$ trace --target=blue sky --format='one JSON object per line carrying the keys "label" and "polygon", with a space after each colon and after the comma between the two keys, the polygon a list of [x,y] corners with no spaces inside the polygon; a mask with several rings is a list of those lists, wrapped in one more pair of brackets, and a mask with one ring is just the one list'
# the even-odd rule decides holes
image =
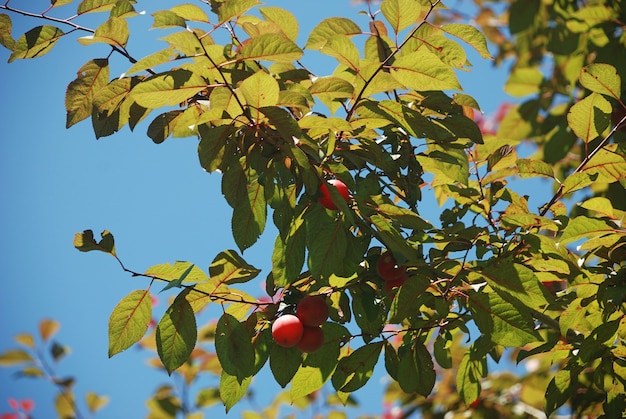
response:
{"label": "blue sky", "polygon": [[[132,348],[110,359],[106,356],[108,316],[119,300],[131,291],[147,287],[147,280],[123,273],[113,258],[100,253],[81,253],[72,248],[73,233],[92,228],[97,233],[107,228],[115,235],[118,254],[128,267],[138,272],[159,263],[187,260],[206,269],[216,254],[225,249],[236,249],[230,230],[231,211],[220,193],[220,175],[204,173],[198,163],[195,138],[170,139],[156,146],[145,134],[149,120],[139,125],[133,133],[128,130],[96,141],[89,120],[65,130],[64,92],[68,83],[76,77],[76,70],[88,60],[109,53],[104,46],[80,46],[71,35],[43,57],[6,64],[10,52],[0,49],[0,91],[2,96],[0,118],[3,130],[0,146],[0,192],[3,202],[0,220],[0,248],[3,290],[0,294],[0,353],[14,346],[13,335],[24,332],[35,332],[41,318],[59,319],[62,327],[55,339],[71,348],[71,354],[58,364],[57,374],[77,377],[75,391],[80,404],[89,390],[110,397],[110,402],[97,418],[145,417],[144,402],[160,383],[169,382],[167,375],[145,365],[146,353]],[[475,97],[486,112],[493,112],[501,102],[508,99],[501,90],[506,74],[468,50],[475,71],[458,74],[466,93]],[[53,386],[41,380],[13,379],[14,369],[0,368],[0,413],[9,411],[7,399],[35,399],[35,417],[54,417]],[[291,2],[286,0],[265,1],[266,5],[288,8],[300,21],[300,45],[304,44],[308,32],[323,18],[334,15],[349,17],[364,25],[367,17],[356,13],[363,8],[346,1]],[[128,51],[139,57],[166,46],[155,40],[163,34],[147,30],[153,21],[149,13],[176,4],[170,1],[139,2],[138,11],[149,4],[146,14],[130,20],[140,31],[132,33]],[[359,413],[381,414],[382,364],[375,377],[356,397],[365,406]],[[262,279],[269,271],[274,236],[270,233],[244,255],[247,261],[263,270]],[[266,368],[253,384],[259,395],[258,406],[279,390]],[[42,23],[12,14],[15,36]],[[11,2],[14,7],[41,12],[49,1]],[[335,66],[327,67],[317,54],[307,65],[321,73],[330,73]],[[129,65],[118,56],[113,57],[120,72]],[[228,416],[238,417],[241,410],[252,408],[245,402]],[[423,208],[426,219],[439,212],[435,207]],[[253,284],[248,292],[262,296],[261,285]],[[209,411],[218,418],[224,411],[220,405]],[[64,17],[72,13],[62,6],[56,15]],[[452,1],[447,5],[454,8],[464,3]],[[161,310],[168,297],[161,296]]]}

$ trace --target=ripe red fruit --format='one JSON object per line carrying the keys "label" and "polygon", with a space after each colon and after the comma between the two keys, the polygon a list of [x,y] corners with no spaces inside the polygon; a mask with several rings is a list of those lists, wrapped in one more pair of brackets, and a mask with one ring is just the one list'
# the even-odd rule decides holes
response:
{"label": "ripe red fruit", "polygon": [[297,344],[297,348],[305,353],[309,353],[314,352],[320,349],[324,342],[324,335],[323,331],[320,326],[313,327],[305,326],[303,332],[302,338],[300,340]]}
{"label": "ripe red fruit", "polygon": [[318,295],[314,296],[307,296],[299,302],[296,308],[296,316],[300,319],[304,326],[309,326],[314,327],[319,326],[327,320],[329,314],[329,310],[324,297]]}
{"label": "ripe red fruit", "polygon": [[304,327],[299,318],[294,315],[286,314],[276,319],[272,325],[272,337],[278,345],[285,347],[293,347],[299,343],[303,335]]}
{"label": "ripe red fruit", "polygon": [[[613,109],[613,111],[611,115],[612,124],[615,126],[620,123],[620,122],[626,115],[626,109],[622,107],[618,107]],[[626,123],[622,124],[618,130],[619,131],[626,131]]]}
{"label": "ripe red fruit", "polygon": [[[325,208],[333,210],[338,210],[337,206],[332,201],[326,182],[324,182],[322,182],[320,187],[320,191],[323,196],[318,200]],[[328,184],[332,185],[336,188],[340,195],[346,202],[349,200],[350,194],[348,189],[346,185],[341,180],[335,179],[327,181]]]}
{"label": "ripe red fruit", "polygon": [[378,259],[376,265],[376,269],[378,274],[386,281],[392,281],[404,277],[406,274],[406,266],[398,266],[395,257],[389,252],[384,252]]}

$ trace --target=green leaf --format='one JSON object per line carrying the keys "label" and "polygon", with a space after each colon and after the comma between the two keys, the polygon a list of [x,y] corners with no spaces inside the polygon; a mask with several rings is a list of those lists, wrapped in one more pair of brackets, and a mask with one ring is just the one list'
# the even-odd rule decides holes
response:
{"label": "green leaf", "polygon": [[90,13],[95,12],[102,12],[110,10],[114,7],[118,0],[83,0],[79,5],[77,11],[78,14]]}
{"label": "green leaf", "polygon": [[252,377],[246,377],[242,380],[240,380],[235,376],[229,374],[223,369],[220,380],[220,397],[226,409],[226,413],[242,398],[246,395],[249,386],[252,380]]}
{"label": "green leaf", "polygon": [[540,160],[526,159],[518,159],[516,163],[521,177],[531,177],[542,176],[552,178],[554,178],[554,170],[552,166],[545,162]]}
{"label": "green leaf", "polygon": [[286,36],[292,41],[296,42],[298,34],[298,21],[292,13],[284,9],[277,7],[265,7],[258,10],[265,19],[278,25]]}
{"label": "green leaf", "polygon": [[328,40],[320,50],[324,54],[334,57],[341,64],[353,70],[358,71],[360,68],[360,53],[356,46],[348,36],[344,35],[336,35],[336,36]]}
{"label": "green leaf", "polygon": [[145,335],[152,316],[152,301],[149,290],[137,290],[130,293],[121,300],[115,307],[110,316],[108,326],[108,335],[109,341],[108,356],[111,357],[127,349],[138,341]]}
{"label": "green leaf", "polygon": [[272,258],[272,272],[275,284],[279,287],[284,287],[296,281],[302,269],[305,260],[306,240],[304,224],[302,214],[290,222],[290,229],[285,238],[281,237],[281,235],[277,235]]}
{"label": "green leaf", "polygon": [[564,369],[566,370],[561,370],[556,373],[548,385],[546,392],[546,406],[545,411],[547,415],[550,415],[569,400],[575,387],[575,382],[576,380],[574,372]]}
{"label": "green leaf", "polygon": [[75,0],[51,0],[51,6],[53,7],[57,7],[72,3]]}
{"label": "green leaf", "polygon": [[169,10],[161,10],[163,11],[158,11],[152,14],[154,18],[154,22],[151,28],[164,28],[181,27],[185,28],[187,25],[185,19],[174,12]]}
{"label": "green leaf", "polygon": [[577,136],[587,143],[597,138],[609,127],[612,108],[610,102],[599,93],[591,93],[591,94],[575,104],[571,107],[567,115],[568,125]]}
{"label": "green leaf", "polygon": [[431,355],[421,341],[416,340],[409,350],[400,351],[400,358],[398,368],[398,382],[403,391],[409,393],[415,392],[425,397],[429,396],[434,386],[436,378],[436,374]]}
{"label": "green leaf", "polygon": [[585,188],[594,183],[596,176],[590,176],[590,174],[582,172],[584,173],[574,173],[568,176],[563,183],[563,195]]}
{"label": "green leaf", "polygon": [[561,236],[559,242],[564,245],[576,241],[583,239],[591,239],[618,232],[617,228],[600,219],[583,216],[579,216],[575,218],[570,219]]}
{"label": "green leaf", "polygon": [[111,10],[110,15],[112,17],[126,18],[138,15],[133,6],[134,0],[119,0]]}
{"label": "green leaf", "polygon": [[513,69],[504,87],[505,92],[516,97],[521,97],[538,93],[541,85],[543,83],[544,77],[538,67],[521,67]]}
{"label": "green leaf", "polygon": [[209,23],[210,21],[207,15],[202,8],[196,5],[192,4],[180,4],[171,8],[170,11],[176,14],[186,20],[200,22]]}
{"label": "green leaf", "polygon": [[30,354],[24,350],[20,349],[13,349],[3,352],[0,356],[0,366],[12,366],[28,362],[33,362],[34,360]]}
{"label": "green leaf", "polygon": [[522,309],[520,304],[515,305],[508,302],[496,293],[470,293],[470,308],[474,316],[474,320],[479,329],[484,335],[489,336],[492,342],[507,347],[520,347],[529,343],[541,341],[541,337],[534,328],[533,320],[528,311]]}
{"label": "green leaf", "polygon": [[127,22],[125,19],[117,17],[111,17],[97,28],[93,35],[82,37],[77,40],[84,45],[89,45],[95,43],[103,43],[124,48],[126,45],[130,34]]}
{"label": "green leaf", "polygon": [[12,48],[13,51],[8,60],[9,63],[17,59],[23,59],[39,57],[47,54],[56,43],[65,33],[60,29],[54,26],[46,25],[36,27],[23,34],[15,43]]}
{"label": "green leaf", "polygon": [[211,173],[217,170],[222,166],[226,143],[227,139],[231,136],[233,131],[230,125],[226,125],[214,127],[209,127],[209,125],[204,124],[199,127],[198,131],[200,136],[200,141],[198,147],[198,154],[201,166],[208,172]]}
{"label": "green leaf", "polygon": [[9,16],[5,14],[0,14],[0,45],[1,45],[10,50],[14,50],[15,41],[12,36],[12,22]]}
{"label": "green leaf", "polygon": [[184,281],[195,266],[195,265],[191,264],[180,276],[180,277],[174,279],[168,282],[160,292],[173,288],[181,288],[182,286],[183,281]]}
{"label": "green leaf", "polygon": [[105,396],[100,396],[93,392],[89,392],[85,395],[86,405],[90,413],[94,413],[103,408],[107,405],[109,401],[109,397]]}
{"label": "green leaf", "polygon": [[189,284],[206,282],[209,279],[204,271],[192,263],[188,262],[177,261],[173,264],[167,263],[155,265],[147,269],[144,273],[146,276],[167,281],[176,281],[183,277],[181,284]]}
{"label": "green leaf", "polygon": [[248,10],[253,7],[262,3],[257,0],[230,0],[224,2],[218,3],[219,5],[217,12],[219,19],[219,24],[222,24],[226,22],[242,15]]}
{"label": "green leaf", "polygon": [[384,0],[380,5],[380,9],[385,18],[394,30],[396,34],[417,22],[421,14],[421,5],[419,1],[413,0]]}
{"label": "green leaf", "polygon": [[593,156],[585,167],[580,172],[596,178],[598,182],[604,182],[609,183],[623,181],[626,170],[626,156],[618,148],[618,144],[609,144],[601,149]]}
{"label": "green leaf", "polygon": [[343,223],[339,220],[336,221],[329,217],[324,217],[325,212],[316,217],[316,223],[311,219],[307,219],[307,235],[306,235],[309,251],[308,265],[313,275],[328,278],[332,274],[340,274],[337,269],[342,263],[346,254],[348,243]]}
{"label": "green leaf", "polygon": [[255,278],[262,271],[247,263],[235,250],[227,250],[219,253],[214,259],[209,268],[209,272],[212,281],[216,281],[223,284],[245,283]]}
{"label": "green leaf", "polygon": [[306,43],[305,48],[310,49],[321,49],[328,40],[332,39],[337,35],[356,35],[361,33],[360,27],[350,19],[339,17],[333,17],[322,20],[310,33]]}
{"label": "green leaf", "polygon": [[493,58],[489,52],[484,34],[474,27],[468,24],[456,24],[448,24],[441,26],[441,30],[464,41],[476,50],[482,58],[493,59]]}
{"label": "green leaf", "polygon": [[166,140],[174,131],[178,122],[183,114],[183,110],[171,110],[173,111],[166,112],[159,115],[152,121],[148,127],[147,133],[148,137],[152,139],[155,144],[160,144]]}
{"label": "green leaf", "polygon": [[391,67],[391,73],[396,80],[407,87],[418,91],[437,90],[461,90],[461,87],[452,68],[445,64],[433,53],[425,49],[420,50],[401,56],[396,59]]}
{"label": "green leaf", "polygon": [[246,180],[245,198],[233,205],[233,214],[231,222],[233,236],[241,252],[253,245],[258,239],[264,230],[267,216],[267,204],[265,198],[265,194],[264,185],[259,182],[259,177],[254,170],[250,167]]}
{"label": "green leaf", "polygon": [[481,389],[481,379],[484,371],[482,363],[472,359],[470,351],[466,351],[458,368],[456,380],[456,385],[459,390],[459,395],[468,407],[473,402],[478,399]]}
{"label": "green leaf", "polygon": [[176,69],[156,76],[138,84],[131,92],[131,97],[140,105],[150,109],[154,109],[166,106],[175,106],[185,101],[193,96],[207,87],[207,83],[199,74],[183,69]]}
{"label": "green leaf", "polygon": [[168,308],[159,322],[156,331],[156,342],[158,355],[169,374],[186,362],[195,346],[197,337],[196,319],[192,308],[189,303],[185,298],[186,291],[182,291],[176,298],[172,304]]}
{"label": "green leaf", "polygon": [[275,344],[270,348],[270,368],[277,383],[284,388],[292,379],[298,370],[302,362],[302,353],[295,347],[285,348]]}
{"label": "green leaf", "polygon": [[243,47],[236,58],[243,61],[251,60],[266,61],[281,63],[289,63],[302,57],[303,52],[294,42],[280,34],[270,33],[266,33],[245,41]]}
{"label": "green leaf", "polygon": [[621,87],[621,78],[612,65],[600,63],[596,63],[583,68],[581,71],[579,80],[582,86],[594,92],[611,97],[617,100],[620,100]]}
{"label": "green leaf", "polygon": [[217,325],[215,339],[215,345],[216,351],[220,364],[226,373],[236,377],[241,383],[246,377],[250,377],[254,374],[255,355],[250,337],[244,325],[239,322],[235,317],[225,312],[220,318]]}
{"label": "green leaf", "polygon": [[379,342],[367,344],[359,348],[347,356],[340,359],[332,379],[333,386],[336,390],[344,392],[353,392],[364,386],[373,374],[373,370],[378,361],[384,342]]}
{"label": "green leaf", "polygon": [[351,98],[354,93],[354,88],[353,84],[339,77],[328,76],[326,77],[318,77],[313,79],[313,82],[309,88],[309,92],[313,95],[326,95],[332,98]]}
{"label": "green leaf", "polygon": [[96,59],[88,62],[80,68],[77,74],[77,78],[68,85],[65,98],[66,116],[66,128],[68,128],[92,115],[94,99],[102,88],[103,88],[109,83],[109,64],[107,59]]}
{"label": "green leaf", "polygon": [[86,230],[81,233],[76,233],[73,242],[74,247],[80,251],[85,252],[96,250],[115,255],[114,237],[108,230],[104,230],[101,234],[101,239],[98,243],[94,238],[92,230]]}

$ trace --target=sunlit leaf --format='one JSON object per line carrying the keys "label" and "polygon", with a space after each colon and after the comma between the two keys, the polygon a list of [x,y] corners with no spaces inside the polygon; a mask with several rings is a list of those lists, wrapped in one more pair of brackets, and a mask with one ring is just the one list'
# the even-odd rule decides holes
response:
{"label": "sunlit leaf", "polygon": [[[8,60],[9,63],[17,59],[23,59],[39,57],[44,55],[49,52],[56,43],[65,33],[60,29],[54,26],[47,25],[43,26],[39,26],[30,30],[24,34],[16,41],[12,47],[13,51]],[[6,35],[2,35],[4,42],[11,42],[6,40]],[[6,34],[6,26],[4,32]]]}
{"label": "sunlit leaf", "polygon": [[594,92],[609,96],[619,100],[621,91],[621,78],[612,65],[601,63],[596,63],[583,68],[580,74],[580,83],[586,88]]}
{"label": "sunlit leaf", "polygon": [[567,115],[568,125],[577,136],[587,143],[595,139],[603,133],[609,126],[612,107],[609,101],[601,95],[597,93],[593,93],[572,106]]}
{"label": "sunlit leaf", "polygon": [[616,227],[603,220],[595,218],[591,218],[584,216],[580,216],[570,219],[561,236],[559,242],[562,244],[567,244],[578,240],[595,238],[600,236],[614,233],[618,231]]}
{"label": "sunlit leaf", "polygon": [[129,37],[130,32],[129,31],[127,22],[125,19],[117,17],[111,17],[97,28],[94,34],[89,36],[79,38],[78,40],[81,44],[86,45],[97,43],[103,43],[114,46],[125,47]]}
{"label": "sunlit leaf", "polygon": [[217,3],[220,5],[217,12],[219,19],[219,24],[221,24],[244,14],[249,9],[260,4],[259,0],[230,0],[225,2]]}
{"label": "sunlit leaf", "polygon": [[225,370],[221,373],[220,384],[220,389],[219,391],[221,400],[225,407],[227,413],[240,399],[246,395],[249,386],[252,380],[252,377],[246,377],[242,380],[239,380],[236,376],[228,374]]}
{"label": "sunlit leaf", "polygon": [[83,0],[79,5],[77,11],[79,15],[84,13],[101,12],[107,11],[112,9],[118,0]]}
{"label": "sunlit leaf", "polygon": [[294,42],[297,40],[298,32],[298,21],[292,13],[284,9],[277,7],[264,7],[259,9],[259,11],[264,18],[268,21],[276,23],[287,37]]}
{"label": "sunlit leaf", "polygon": [[15,43],[15,41],[11,35],[12,31],[12,24],[11,20],[9,16],[5,14],[0,14],[0,45],[1,45],[10,50],[13,50]]}
{"label": "sunlit leaf", "polygon": [[291,62],[301,58],[303,51],[292,41],[279,34],[272,33],[268,33],[250,39],[244,42],[243,46],[237,58],[244,61],[249,60],[253,60],[279,62]]}
{"label": "sunlit leaf", "polygon": [[389,23],[396,33],[398,33],[404,29],[414,24],[419,18],[421,14],[421,5],[419,1],[413,0],[385,0],[380,4],[380,9],[385,18]]}
{"label": "sunlit leaf", "polygon": [[538,67],[525,67],[521,68],[517,68],[512,71],[503,89],[512,96],[521,97],[533,94],[538,93],[541,85],[544,79],[544,77]]}
{"label": "sunlit leaf", "polygon": [[152,14],[154,20],[152,28],[162,28],[181,27],[186,28],[186,23],[185,19],[174,12],[169,10],[162,10],[156,12]]}
{"label": "sunlit leaf", "polygon": [[194,4],[177,4],[169,10],[186,20],[193,21],[208,23],[210,21],[207,15],[202,8]]}
{"label": "sunlit leaf", "polygon": [[343,17],[333,17],[322,20],[310,33],[306,43],[305,48],[312,49],[320,49],[329,40],[338,35],[353,35],[360,34],[361,30],[359,26],[351,20]]}
{"label": "sunlit leaf", "polygon": [[97,394],[92,392],[88,392],[85,396],[87,408],[88,408],[90,412],[94,413],[103,408],[107,405],[109,401],[109,397],[105,396],[101,396]]}
{"label": "sunlit leaf", "polygon": [[184,297],[185,292],[179,294],[167,310],[159,322],[156,331],[157,352],[164,366],[168,372],[170,374],[188,360],[191,353],[195,346],[197,336],[196,321],[194,313],[189,303]]}
{"label": "sunlit leaf", "polygon": [[109,64],[107,59],[96,59],[88,62],[80,68],[77,74],[77,78],[68,85],[65,98],[66,116],[66,127],[68,128],[92,115],[94,99],[101,89],[105,87],[109,81]]}
{"label": "sunlit leaf", "polygon": [[245,283],[255,278],[260,272],[262,271],[247,263],[235,250],[227,250],[219,253],[212,262],[209,268],[209,272],[212,281],[216,281],[223,284]]}
{"label": "sunlit leaf", "polygon": [[29,353],[24,350],[20,349],[12,349],[4,352],[0,354],[0,366],[11,366],[23,363],[35,361]]}
{"label": "sunlit leaf", "polygon": [[407,87],[413,89],[420,91],[433,90],[460,90],[461,88],[454,72],[449,66],[445,64],[433,53],[425,49],[419,49],[421,50],[398,57],[391,67],[391,73],[395,79]]}
{"label": "sunlit leaf", "polygon": [[97,250],[115,255],[114,237],[108,230],[104,230],[101,234],[102,239],[98,242],[95,239],[92,230],[86,230],[81,233],[76,233],[73,242],[74,247],[80,251],[85,252]]}
{"label": "sunlit leaf", "polygon": [[482,32],[481,32],[473,26],[466,24],[459,24],[454,23],[450,24],[442,25],[441,29],[445,32],[462,40],[474,48],[479,53],[482,58],[492,59],[493,58],[489,52],[485,37]]}
{"label": "sunlit leaf", "polygon": [[183,69],[177,69],[156,76],[138,84],[131,92],[131,97],[140,105],[152,109],[168,106],[175,106],[185,101],[206,88],[207,83],[199,74]]}
{"label": "sunlit leaf", "polygon": [[355,70],[360,70],[360,53],[356,46],[348,36],[344,35],[337,35],[328,40],[320,50],[324,54],[334,57],[339,63],[344,65],[348,68]]}
{"label": "sunlit leaf", "polygon": [[598,151],[590,160],[585,167],[584,166],[580,172],[596,179],[600,182],[605,182],[610,183],[624,180],[626,172],[626,155],[622,152],[619,151],[617,144],[609,144]]}
{"label": "sunlit leaf", "polygon": [[521,177],[527,177],[542,176],[552,178],[554,178],[554,170],[552,166],[540,160],[526,159],[518,159],[516,163]]}
{"label": "sunlit leaf", "polygon": [[205,282],[209,279],[205,272],[197,266],[189,262],[178,261],[173,264],[167,263],[155,265],[147,269],[143,274],[147,276],[168,281],[174,281],[184,276],[181,284],[188,284]]}
{"label": "sunlit leaf", "polygon": [[[275,106],[278,102],[279,96],[279,85],[275,78],[264,71],[260,71],[245,79],[241,84],[239,88],[247,104],[257,109],[257,110],[263,107]],[[259,119],[258,114],[256,114],[256,119]]]}
{"label": "sunlit leaf", "polygon": [[108,327],[109,347],[108,352],[109,358],[125,350],[140,340],[145,334],[152,317],[152,302],[150,294],[148,290],[136,290],[124,297],[116,306],[110,316]]}

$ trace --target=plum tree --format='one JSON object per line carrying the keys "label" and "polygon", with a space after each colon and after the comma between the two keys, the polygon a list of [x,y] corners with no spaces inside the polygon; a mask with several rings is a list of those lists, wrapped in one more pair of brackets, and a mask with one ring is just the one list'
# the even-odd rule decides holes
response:
{"label": "plum tree", "polygon": [[386,251],[380,255],[376,263],[376,270],[379,275],[386,281],[392,281],[397,280],[406,276],[406,265],[398,266],[397,261],[391,252]]}

